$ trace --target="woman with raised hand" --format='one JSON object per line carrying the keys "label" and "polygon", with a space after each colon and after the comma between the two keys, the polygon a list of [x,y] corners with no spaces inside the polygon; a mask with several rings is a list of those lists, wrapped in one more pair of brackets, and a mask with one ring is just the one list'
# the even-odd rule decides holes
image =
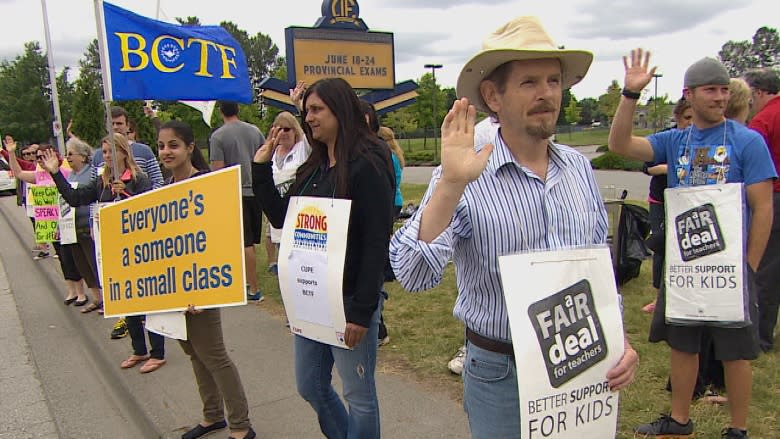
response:
{"label": "woman with raised hand", "polygon": [[[286,111],[278,114],[275,118],[272,126],[278,128],[277,145],[272,160],[272,170],[274,183],[282,197],[294,181],[298,167],[306,161],[311,152],[311,148],[307,142],[302,128],[295,116]],[[268,255],[269,271],[276,273],[277,267],[277,252],[281,237],[281,229],[275,228],[269,222],[266,248]]]}
{"label": "woman with raised hand", "polygon": [[[100,287],[95,250],[95,244],[90,229],[90,207],[86,205],[76,207],[75,218],[75,228],[77,243],[70,245],[66,245],[62,247],[70,247],[74,263],[85,283],[91,291],[94,303],[82,310],[82,314],[97,309],[94,304],[102,302],[102,292]],[[88,185],[91,181],[91,166],[92,148],[79,138],[71,138],[66,143],[66,159],[72,171],[68,177],[68,181],[76,187]],[[77,301],[73,305],[80,306],[87,303],[87,298]]]}
{"label": "woman with raised hand", "polygon": [[[283,198],[274,184],[271,162],[280,132],[279,127],[273,127],[265,143],[255,154],[253,168],[253,187],[268,219],[278,229],[283,225],[291,196],[299,196],[347,199],[351,201],[342,290],[346,324],[344,340],[348,350],[294,334],[295,370],[298,393],[315,409],[322,433],[329,438],[351,438],[370,439],[380,437],[380,418],[374,377],[376,362],[378,324],[382,306],[381,291],[392,223],[393,189],[394,179],[389,151],[369,128],[363,115],[359,99],[347,82],[339,78],[329,78],[315,82],[303,94],[304,129],[312,151],[306,162],[298,168],[295,180]],[[334,363],[339,372],[348,409],[344,405],[332,386],[332,371]]]}
{"label": "woman with raised hand", "polygon": [[[55,155],[47,150],[43,166],[51,173],[55,183],[62,196],[71,206],[76,207],[98,202],[110,202],[131,197],[149,190],[153,187],[148,176],[141,171],[129,151],[130,146],[125,136],[115,133],[102,139],[101,146],[105,164],[102,174],[85,185],[73,189],[58,169]],[[152,351],[147,351],[143,325],[143,315],[125,317],[134,353],[120,364],[120,368],[127,369],[132,368],[141,363],[140,373],[154,372],[165,364],[164,337],[149,331],[148,336]],[[116,157],[112,157],[111,136],[114,142]],[[102,300],[98,303],[93,303],[94,309],[102,309]],[[116,165],[117,175],[113,174]]]}
{"label": "woman with raised hand", "polygon": [[[229,425],[231,432],[230,438],[238,439],[242,438],[251,439],[257,437],[249,421],[248,404],[238,371],[228,354],[224,344],[220,308],[204,309],[196,309],[190,305],[186,314],[186,323],[188,340],[179,340],[180,346],[190,358],[203,405],[203,420],[197,425],[183,434],[181,439],[196,439],[218,429],[222,429]],[[208,172],[209,167],[199,148],[195,145],[193,130],[184,122],[172,120],[161,125],[158,135],[158,153],[163,167],[172,175],[165,184],[173,184]],[[224,407],[228,412],[227,423],[224,414]]]}
{"label": "woman with raised hand", "polygon": [[[10,137],[10,141],[6,141],[6,145],[9,155],[9,164],[15,178],[25,183],[38,186],[50,186],[54,184],[49,174],[37,165],[41,164],[46,152],[50,153],[54,158],[56,166],[59,170],[62,165],[62,160],[50,144],[41,144],[34,152],[36,166],[31,170],[23,170],[16,156],[17,145]],[[88,301],[83,290],[82,276],[74,262],[71,246],[61,246],[57,240],[51,244],[59,258],[59,262],[65,282],[67,294],[64,300],[65,305],[75,304],[77,306],[84,306]],[[48,256],[48,252],[41,250],[33,259],[38,260]],[[70,176],[70,169],[62,166],[62,172]],[[27,200],[27,203],[32,203],[32,200]]]}

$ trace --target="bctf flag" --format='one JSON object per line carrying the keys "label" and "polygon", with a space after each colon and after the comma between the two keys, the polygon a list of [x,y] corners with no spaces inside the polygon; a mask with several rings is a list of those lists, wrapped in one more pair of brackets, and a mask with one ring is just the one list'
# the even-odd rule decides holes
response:
{"label": "bctf flag", "polygon": [[104,35],[104,75],[108,76],[106,95],[107,100],[211,100],[220,99],[246,103],[252,101],[252,92],[246,58],[240,46],[225,29],[218,26],[179,26],[147,18],[107,3],[103,3],[102,12]]}

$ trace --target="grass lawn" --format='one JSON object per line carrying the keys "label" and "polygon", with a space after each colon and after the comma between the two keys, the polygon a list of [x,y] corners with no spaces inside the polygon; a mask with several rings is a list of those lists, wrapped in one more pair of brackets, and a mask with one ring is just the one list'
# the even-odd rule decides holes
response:
{"label": "grass lawn", "polygon": [[[424,293],[412,294],[404,291],[396,281],[385,285],[391,297],[386,303],[384,315],[390,335],[390,343],[379,349],[378,370],[404,376],[417,382],[423,387],[445,392],[455,399],[462,398],[462,381],[447,370],[447,363],[463,342],[463,325],[451,315],[457,292],[452,264],[447,267],[442,283],[437,287]],[[637,379],[621,396],[619,438],[632,438],[635,425],[657,418],[658,413],[670,411],[670,397],[665,388],[668,375],[669,349],[665,344],[651,344],[647,342],[650,316],[639,311],[642,306],[655,298],[655,292],[651,284],[651,264],[649,260],[643,264],[640,276],[622,287],[625,309],[624,324],[632,344],[641,357]],[[780,428],[776,419],[780,386],[780,370],[777,366],[780,356],[777,352],[762,356],[753,363],[753,400],[750,411],[749,426],[751,438],[780,438]],[[729,423],[728,407],[693,402],[691,415],[696,425],[697,438],[720,438],[720,430]],[[260,284],[269,299],[260,306],[280,316],[280,324],[284,324],[283,309],[276,278],[266,272],[266,253],[263,246],[258,246],[258,273]],[[419,203],[427,186],[402,184],[405,202]]]}

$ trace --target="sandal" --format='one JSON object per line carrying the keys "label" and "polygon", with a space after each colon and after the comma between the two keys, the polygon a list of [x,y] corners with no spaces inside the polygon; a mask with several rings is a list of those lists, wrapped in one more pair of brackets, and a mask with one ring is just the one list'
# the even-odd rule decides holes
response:
{"label": "sandal", "polygon": [[89,299],[87,298],[82,299],[84,300],[77,300],[72,304],[76,307],[80,307],[86,305],[89,301]]}
{"label": "sandal", "polygon": [[712,390],[707,390],[704,394],[699,400],[700,401],[706,403],[717,405],[722,405],[727,403],[728,401],[727,397],[723,396]]}
{"label": "sandal", "polygon": [[149,360],[150,356],[149,354],[141,356],[137,355],[132,355],[121,363],[120,366],[123,369],[127,369],[132,368],[144,361]]}
{"label": "sandal", "polygon": [[167,361],[164,359],[160,359],[150,358],[139,368],[140,373],[149,373],[154,371],[165,365]]}
{"label": "sandal", "polygon": [[93,311],[102,309],[103,305],[103,303],[94,303],[94,302],[85,308],[81,310],[81,313],[89,313]]}

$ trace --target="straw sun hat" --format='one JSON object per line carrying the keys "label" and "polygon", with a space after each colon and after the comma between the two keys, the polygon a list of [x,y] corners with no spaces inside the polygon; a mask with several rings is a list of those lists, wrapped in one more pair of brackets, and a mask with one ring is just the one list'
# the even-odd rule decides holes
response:
{"label": "straw sun hat", "polygon": [[482,43],[482,50],[466,63],[458,77],[457,86],[457,95],[468,99],[478,110],[487,111],[487,106],[483,100],[479,89],[481,81],[501,65],[514,60],[560,59],[562,71],[562,88],[566,89],[579,82],[586,75],[593,58],[592,53],[580,50],[566,50],[558,48],[536,17],[523,16],[514,19],[505,24],[488,36]]}

